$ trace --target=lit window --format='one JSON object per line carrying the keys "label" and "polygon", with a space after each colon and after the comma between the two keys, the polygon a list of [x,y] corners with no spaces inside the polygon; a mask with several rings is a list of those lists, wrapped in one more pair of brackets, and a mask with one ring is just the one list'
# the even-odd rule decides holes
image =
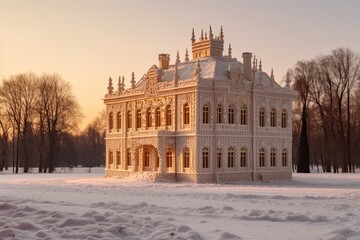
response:
{"label": "lit window", "polygon": [[246,148],[241,148],[240,157],[240,166],[242,167],[246,167],[247,163],[246,165],[247,159],[247,153]]}
{"label": "lit window", "polygon": [[265,151],[262,147],[259,152],[259,166],[261,167],[265,167]]}
{"label": "lit window", "polygon": [[209,152],[207,148],[203,148],[202,158],[203,162],[203,168],[209,168]]}
{"label": "lit window", "polygon": [[235,122],[235,118],[234,114],[235,116],[234,112],[235,112],[234,106],[230,105],[232,106],[229,106],[228,113],[228,123],[230,124],[234,124]]}
{"label": "lit window", "polygon": [[229,148],[228,151],[228,166],[229,168],[233,168],[234,166],[234,152],[233,148]]}
{"label": "lit window", "polygon": [[271,150],[270,157],[270,165],[271,167],[275,167],[276,165],[276,151],[273,147]]}

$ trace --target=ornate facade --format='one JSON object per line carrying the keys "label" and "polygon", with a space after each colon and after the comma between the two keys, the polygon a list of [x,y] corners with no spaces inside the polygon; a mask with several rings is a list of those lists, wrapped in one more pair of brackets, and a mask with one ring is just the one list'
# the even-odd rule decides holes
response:
{"label": "ornate facade", "polygon": [[262,71],[262,64],[250,53],[243,53],[243,63],[231,56],[231,45],[229,45],[228,55],[223,57],[224,39],[222,27],[219,36],[214,36],[210,27],[209,34],[201,32],[200,40],[195,39],[194,29],[192,35],[192,60],[189,60],[187,49],[184,61],[180,61],[178,53],[174,64],[170,64],[169,54],[159,54],[159,66],[153,65],[141,79],[136,81],[133,73],[131,81],[131,88],[125,90],[124,79],[119,78],[117,91],[114,91],[111,77],[109,80],[108,93],[105,98],[107,117],[106,154],[106,176],[126,177],[132,175],[157,180],[188,181],[206,183],[210,182],[265,181],[284,179],[291,179],[292,139],[292,101],[295,95],[289,87],[290,81],[288,77],[284,88],[276,84],[272,71],[270,76]]}

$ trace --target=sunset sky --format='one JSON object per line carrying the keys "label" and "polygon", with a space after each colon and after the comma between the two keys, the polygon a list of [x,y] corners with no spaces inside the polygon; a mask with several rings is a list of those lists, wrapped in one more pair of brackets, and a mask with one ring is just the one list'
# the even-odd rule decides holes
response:
{"label": "sunset sky", "polygon": [[194,27],[197,39],[202,28],[207,31],[211,23],[214,34],[218,34],[221,25],[223,26],[225,38],[225,55],[230,42],[232,46],[232,55],[242,61],[241,54],[246,51],[253,52],[263,63],[263,70],[267,72],[274,68],[275,79],[281,84],[286,71],[299,60],[309,59],[328,52],[339,47],[348,47],[356,52],[360,53],[360,1],[334,1],[330,0],[316,1],[303,0],[299,1],[274,0],[254,1],[214,1],[210,0],[188,1],[167,1],[69,0],[0,0],[0,78],[3,79],[18,73],[33,72],[37,74],[57,72],[72,85],[73,91],[82,107],[84,116],[82,127],[92,120],[104,107],[102,100],[107,91],[108,77],[113,77],[116,87],[118,75],[125,75],[126,88],[130,86],[131,71],[135,71],[136,81],[154,64],[158,64],[157,53],[170,53],[171,63],[175,60],[177,50],[183,61],[186,47],[191,53],[191,31]]}

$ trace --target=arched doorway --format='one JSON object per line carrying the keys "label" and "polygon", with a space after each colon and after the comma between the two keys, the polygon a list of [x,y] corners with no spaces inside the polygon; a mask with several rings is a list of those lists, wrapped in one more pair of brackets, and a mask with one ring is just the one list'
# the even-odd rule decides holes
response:
{"label": "arched doorway", "polygon": [[160,164],[159,160],[158,151],[153,145],[143,145],[139,146],[139,170],[142,171],[157,171],[159,168]]}

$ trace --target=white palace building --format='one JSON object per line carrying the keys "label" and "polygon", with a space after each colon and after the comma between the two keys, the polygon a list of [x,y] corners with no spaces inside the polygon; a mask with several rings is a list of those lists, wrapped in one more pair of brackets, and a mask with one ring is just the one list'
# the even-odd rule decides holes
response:
{"label": "white palace building", "polygon": [[214,36],[210,25],[209,34],[202,32],[198,41],[192,31],[192,61],[189,58],[187,49],[184,61],[181,61],[178,53],[174,64],[171,64],[169,54],[158,54],[159,65],[153,65],[138,82],[132,73],[131,88],[125,89],[124,78],[119,79],[117,91],[113,89],[111,77],[109,81],[108,91],[104,100],[107,116],[106,153],[106,175],[122,178],[135,176],[153,180],[182,181],[205,183],[217,182],[222,183],[241,181],[268,181],[292,178],[292,101],[296,94],[289,88],[290,80],[288,75],[285,87],[279,86],[274,79],[273,72],[269,75],[262,70],[262,63],[248,52],[242,53],[242,63],[231,55],[231,44],[227,56],[223,56],[224,38],[222,27],[218,36]]}

